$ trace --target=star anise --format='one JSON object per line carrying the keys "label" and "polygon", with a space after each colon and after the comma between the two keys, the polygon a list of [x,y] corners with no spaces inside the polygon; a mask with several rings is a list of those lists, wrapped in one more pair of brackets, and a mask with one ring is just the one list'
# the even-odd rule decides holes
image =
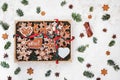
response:
{"label": "star anise", "polygon": [[12,77],[10,76],[8,76],[8,80],[12,80]]}
{"label": "star anise", "polygon": [[4,58],[7,58],[8,56],[8,54],[6,52],[4,55]]}
{"label": "star anise", "polygon": [[96,80],[101,80],[101,78],[96,78]]}
{"label": "star anise", "polygon": [[56,72],[55,75],[57,77],[59,77],[60,73],[58,72]]}
{"label": "star anise", "polygon": [[84,33],[80,33],[80,36],[81,38],[84,37]]}
{"label": "star anise", "polygon": [[90,68],[91,66],[91,64],[89,63],[85,65],[87,66],[85,67]]}

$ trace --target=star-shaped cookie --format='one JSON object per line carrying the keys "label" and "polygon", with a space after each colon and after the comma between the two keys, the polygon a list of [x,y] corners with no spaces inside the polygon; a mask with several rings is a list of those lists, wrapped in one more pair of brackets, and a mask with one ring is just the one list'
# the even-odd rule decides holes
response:
{"label": "star-shaped cookie", "polygon": [[9,34],[5,33],[3,35],[2,33],[2,37],[4,40],[8,39],[8,35]]}
{"label": "star-shaped cookie", "polygon": [[103,8],[104,11],[108,11],[109,7],[109,6],[104,4],[102,8]]}
{"label": "star-shaped cookie", "polygon": [[101,74],[105,76],[107,74],[107,70],[105,68],[101,70]]}
{"label": "star-shaped cookie", "polygon": [[30,75],[33,74],[33,69],[30,67],[31,68],[27,69],[27,73]]}

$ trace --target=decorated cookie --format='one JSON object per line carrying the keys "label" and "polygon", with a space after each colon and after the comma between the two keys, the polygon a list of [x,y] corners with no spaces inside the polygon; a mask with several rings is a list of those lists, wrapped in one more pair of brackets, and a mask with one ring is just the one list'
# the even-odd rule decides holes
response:
{"label": "decorated cookie", "polygon": [[16,54],[15,58],[19,61],[52,61],[61,60],[66,61],[70,59],[71,45],[70,40],[71,42],[71,26],[69,22],[65,21],[33,21],[18,21],[18,23],[16,23],[16,35],[17,35],[15,39],[16,39]]}

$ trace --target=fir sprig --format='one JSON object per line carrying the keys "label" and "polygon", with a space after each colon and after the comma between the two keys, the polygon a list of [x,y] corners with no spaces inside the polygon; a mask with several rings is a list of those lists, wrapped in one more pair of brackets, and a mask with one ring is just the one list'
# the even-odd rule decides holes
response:
{"label": "fir sprig", "polygon": [[89,45],[83,45],[79,47],[78,46],[78,50],[77,48],[78,52],[84,52]]}
{"label": "fir sprig", "polygon": [[115,45],[115,41],[113,40],[111,40],[108,45],[110,47],[111,47]]}
{"label": "fir sprig", "polygon": [[10,45],[11,47],[11,42],[9,41],[5,44],[4,48],[5,50],[9,49]]}
{"label": "fir sprig", "polygon": [[84,58],[80,57],[78,57],[78,61],[81,63],[85,62],[84,61]]}
{"label": "fir sprig", "polygon": [[94,7],[92,5],[89,9],[90,12],[93,12]]}
{"label": "fir sprig", "polygon": [[84,71],[83,74],[85,76],[88,78],[93,78],[94,76],[94,74],[92,72],[88,71]]}
{"label": "fir sprig", "polygon": [[0,65],[4,68],[9,68],[10,67],[9,64],[4,61],[2,61]]}
{"label": "fir sprig", "polygon": [[119,64],[118,66],[114,61],[110,59],[111,60],[107,60],[107,64],[113,67],[114,70],[116,71],[120,70]]}
{"label": "fir sprig", "polygon": [[22,0],[21,3],[24,5],[28,5],[30,3],[26,0]]}
{"label": "fir sprig", "polygon": [[0,20],[0,24],[4,30],[8,30],[9,28],[9,24],[5,22],[1,21]]}
{"label": "fir sprig", "polygon": [[64,6],[67,2],[65,0],[61,2],[61,6]]}
{"label": "fir sprig", "polygon": [[48,70],[45,74],[46,77],[49,77],[50,76],[52,71],[50,70]]}
{"label": "fir sprig", "polygon": [[27,80],[34,80],[31,78],[29,79]]}
{"label": "fir sprig", "polygon": [[19,73],[21,70],[21,68],[19,67],[15,69],[14,73],[15,75],[19,74]]}
{"label": "fir sprig", "polygon": [[115,71],[116,71],[120,70],[120,69],[119,65],[116,65],[113,67]]}
{"label": "fir sprig", "polygon": [[6,3],[4,3],[1,8],[2,8],[3,12],[7,11],[8,7],[8,4]]}
{"label": "fir sprig", "polygon": [[115,65],[115,62],[112,60],[108,60],[107,63],[108,65],[113,66]]}
{"label": "fir sprig", "polygon": [[81,15],[78,13],[74,13],[73,11],[72,15],[71,15],[74,21],[78,22],[82,21]]}
{"label": "fir sprig", "polygon": [[106,14],[102,16],[102,20],[105,21],[110,19],[110,14]]}
{"label": "fir sprig", "polygon": [[38,15],[41,11],[41,8],[39,7],[36,8],[36,12]]}
{"label": "fir sprig", "polygon": [[25,15],[24,14],[22,10],[21,9],[17,9],[16,11],[17,15],[21,17]]}
{"label": "fir sprig", "polygon": [[96,45],[97,43],[97,38],[95,37],[93,37],[93,41]]}

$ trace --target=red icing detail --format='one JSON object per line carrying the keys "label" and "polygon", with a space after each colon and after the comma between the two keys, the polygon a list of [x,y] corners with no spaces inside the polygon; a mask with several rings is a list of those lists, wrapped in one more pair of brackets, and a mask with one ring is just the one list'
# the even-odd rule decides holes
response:
{"label": "red icing detail", "polygon": [[66,40],[69,42],[73,41],[75,38],[73,35],[72,38],[70,40]]}
{"label": "red icing detail", "polygon": [[29,38],[33,38],[39,35],[40,34],[34,34],[30,36],[29,37]]}
{"label": "red icing detail", "polygon": [[58,19],[54,19],[56,22],[57,23],[60,21]]}
{"label": "red icing detail", "polygon": [[60,61],[56,60],[56,64],[59,64],[59,62]]}

